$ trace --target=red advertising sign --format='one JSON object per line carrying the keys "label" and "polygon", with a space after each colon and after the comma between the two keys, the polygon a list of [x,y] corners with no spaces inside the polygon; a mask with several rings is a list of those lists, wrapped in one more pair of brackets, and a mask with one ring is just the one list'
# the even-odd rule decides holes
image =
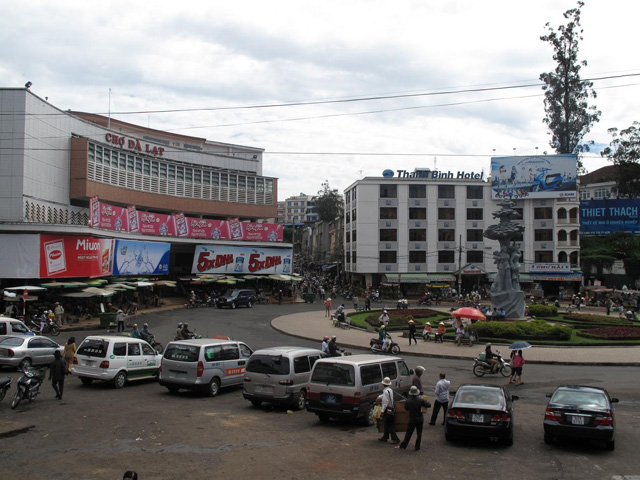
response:
{"label": "red advertising sign", "polygon": [[192,217],[185,217],[189,238],[203,238],[216,240],[221,239],[229,239],[226,221],[220,220],[215,220]]}
{"label": "red advertising sign", "polygon": [[128,231],[128,220],[126,208],[111,205],[101,202],[97,202],[98,206],[98,223],[93,225],[94,227],[117,231]]}
{"label": "red advertising sign", "polygon": [[140,233],[149,235],[170,236],[176,236],[175,222],[173,215],[162,214],[146,212],[138,212],[138,216],[140,224]]}
{"label": "red advertising sign", "polygon": [[269,223],[259,223],[243,222],[243,240],[248,241],[258,241],[281,242],[283,241],[283,232],[282,225]]}
{"label": "red advertising sign", "polygon": [[134,204],[127,207],[128,230],[130,232],[139,232],[140,228],[139,223],[138,213]]}
{"label": "red advertising sign", "polygon": [[88,237],[43,235],[41,237],[40,260],[40,278],[83,277],[94,277],[111,275],[112,269],[113,247],[113,240]]}

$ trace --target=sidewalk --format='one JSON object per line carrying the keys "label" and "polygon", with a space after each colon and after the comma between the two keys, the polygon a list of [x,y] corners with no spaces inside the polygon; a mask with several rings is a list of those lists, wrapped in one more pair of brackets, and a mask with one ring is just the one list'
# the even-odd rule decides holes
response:
{"label": "sidewalk", "polygon": [[[640,366],[640,346],[616,347],[539,347],[535,346],[523,352],[527,363],[582,365],[603,365]],[[324,316],[324,309],[315,312],[287,315],[276,318],[270,322],[273,328],[283,333],[300,338],[317,341],[319,347],[325,335],[336,335],[338,343],[341,347],[352,348],[368,348],[371,337],[377,337],[377,333],[354,328],[348,329],[334,328],[329,318]],[[484,348],[484,344],[475,344],[472,348],[467,345],[457,346],[452,342],[439,343],[425,342],[419,337],[417,345],[408,346],[408,339],[392,334],[393,339],[400,346],[401,354],[440,358],[452,358],[473,360]],[[499,350],[507,359],[509,355],[508,344],[493,344],[493,351]]]}

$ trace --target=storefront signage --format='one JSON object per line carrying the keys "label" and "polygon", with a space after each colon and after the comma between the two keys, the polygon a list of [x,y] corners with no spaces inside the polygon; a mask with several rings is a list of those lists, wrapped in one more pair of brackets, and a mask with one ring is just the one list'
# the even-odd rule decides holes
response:
{"label": "storefront signage", "polygon": [[[397,178],[416,178],[440,180],[484,180],[484,172],[477,173],[473,172],[459,171],[455,172],[447,171],[448,172],[433,170],[416,170],[412,172],[405,170],[396,170]],[[393,177],[394,175],[393,170],[386,170],[382,173],[384,177]]]}
{"label": "storefront signage", "polygon": [[112,271],[113,249],[113,240],[88,237],[43,235],[41,236],[40,257],[40,278],[80,277],[94,277],[111,275]]}
{"label": "storefront signage", "polygon": [[531,265],[530,273],[546,273],[567,272],[571,272],[571,268],[569,263],[535,263]]}
{"label": "storefront signage", "polygon": [[462,274],[469,275],[473,274],[474,275],[482,274],[485,273],[485,272],[472,263],[471,265],[469,265],[463,269]]}
{"label": "storefront signage", "polygon": [[158,157],[162,157],[166,148],[160,147],[147,143],[141,143],[139,139],[130,138],[110,133],[105,134],[105,141],[110,144],[125,149],[132,150]]}
{"label": "storefront signage", "polygon": [[589,200],[580,202],[580,234],[590,235],[607,234],[617,232],[640,233],[640,199],[607,199],[605,200]]}
{"label": "storefront signage", "polygon": [[169,274],[170,243],[148,242],[117,239],[115,242],[113,269],[113,275],[134,275]]}
{"label": "storefront signage", "polygon": [[196,274],[215,273],[254,274],[290,274],[293,254],[291,249],[265,248],[260,249],[228,246],[197,245],[192,266],[192,273]]}

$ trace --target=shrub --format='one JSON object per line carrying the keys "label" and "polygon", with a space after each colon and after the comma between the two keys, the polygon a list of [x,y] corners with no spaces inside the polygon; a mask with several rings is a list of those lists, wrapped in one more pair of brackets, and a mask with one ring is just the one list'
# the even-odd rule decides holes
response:
{"label": "shrub", "polygon": [[508,323],[492,321],[488,322],[477,322],[473,325],[479,336],[483,338],[497,338],[517,340],[570,340],[572,329],[561,325],[552,325],[542,320],[534,320],[529,322],[512,322]]}
{"label": "shrub", "polygon": [[555,317],[558,312],[556,307],[552,305],[530,304],[528,307],[530,316],[541,317]]}
{"label": "shrub", "polygon": [[[427,309],[415,309],[409,310],[400,309],[396,310],[387,310],[390,319],[388,329],[391,330],[398,330],[407,329],[409,320],[414,320],[417,328],[422,328],[424,322],[416,319],[417,318],[425,319],[430,317],[434,317],[438,316],[438,312]],[[375,327],[379,327],[379,317],[382,312],[377,312],[367,316],[365,320],[367,324]]]}

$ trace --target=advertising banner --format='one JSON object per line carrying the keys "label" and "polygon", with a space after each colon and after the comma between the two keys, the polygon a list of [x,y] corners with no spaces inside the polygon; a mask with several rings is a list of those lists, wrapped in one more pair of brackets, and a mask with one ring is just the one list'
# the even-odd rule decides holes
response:
{"label": "advertising banner", "polygon": [[173,215],[145,212],[138,212],[137,211],[140,225],[140,233],[149,235],[168,236],[176,236],[175,222]]}
{"label": "advertising banner", "polygon": [[213,273],[226,274],[291,274],[293,253],[291,249],[242,247],[228,246],[198,245],[196,248],[192,268],[192,273],[197,274]]}
{"label": "advertising banner", "polygon": [[282,225],[269,223],[258,223],[244,222],[243,227],[244,233],[243,240],[248,241],[258,241],[281,242],[283,241],[283,232]]}
{"label": "advertising banner", "polygon": [[139,222],[138,213],[134,205],[127,206],[128,231],[136,233],[139,232]]}
{"label": "advertising banner", "polygon": [[616,232],[626,232],[636,234],[640,233],[640,199],[606,199],[604,200],[589,200],[580,202],[580,234],[589,235],[604,235]]}
{"label": "advertising banner", "polygon": [[577,198],[577,185],[576,181],[577,169],[577,157],[574,153],[564,155],[523,156],[503,157],[491,157],[492,199],[509,198],[513,199],[526,198],[530,199],[543,198]]}
{"label": "advertising banner", "polygon": [[46,235],[42,234],[40,245],[40,278],[81,277],[94,277],[111,275],[112,271],[113,247],[113,240],[88,237]]}
{"label": "advertising banner", "polygon": [[[92,205],[92,226],[99,228],[116,231],[128,231],[127,208],[119,207],[96,201],[93,205],[97,205],[97,211],[94,210]],[[97,212],[97,217],[95,216]]]}
{"label": "advertising banner", "polygon": [[146,275],[169,274],[170,243],[148,242],[117,239],[115,242],[113,269],[113,275]]}
{"label": "advertising banner", "polygon": [[179,237],[186,237],[189,235],[189,231],[184,213],[175,213],[174,217],[176,232]]}
{"label": "advertising banner", "polygon": [[229,239],[228,228],[225,221],[221,220],[214,220],[191,217],[185,217],[188,237],[193,238],[214,239],[212,240]]}

